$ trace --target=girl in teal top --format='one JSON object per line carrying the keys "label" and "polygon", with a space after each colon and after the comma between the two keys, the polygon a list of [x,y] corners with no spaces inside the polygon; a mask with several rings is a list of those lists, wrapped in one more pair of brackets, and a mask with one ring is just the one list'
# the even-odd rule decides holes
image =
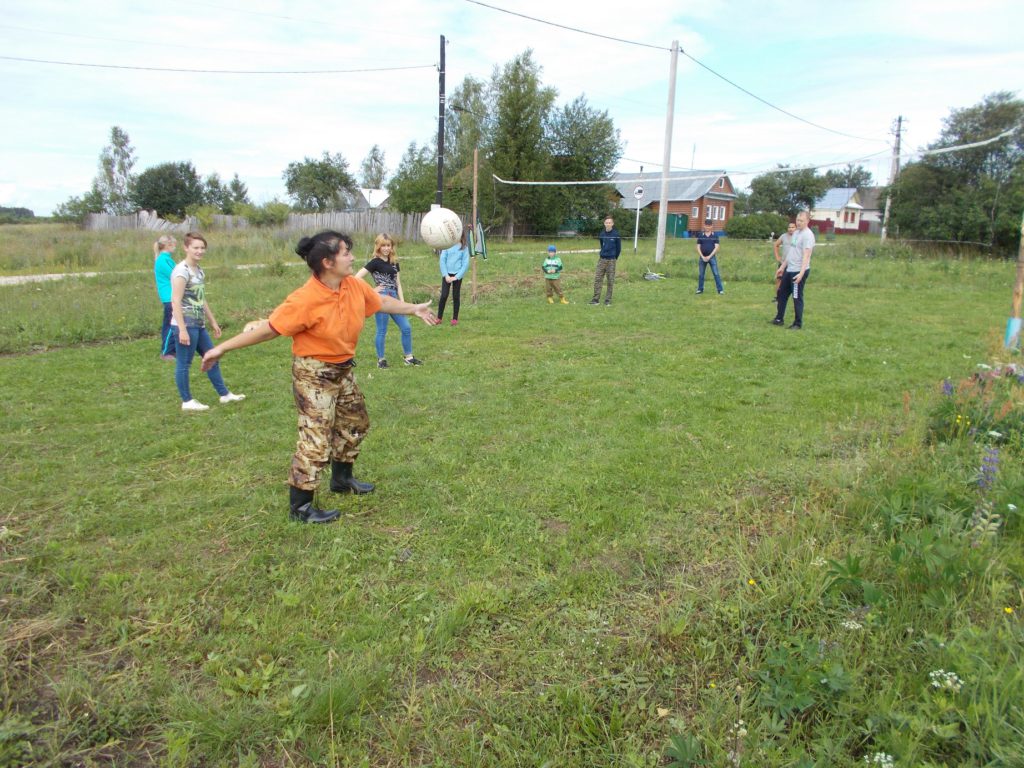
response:
{"label": "girl in teal top", "polygon": [[453,316],[451,322],[452,326],[457,326],[460,306],[460,295],[462,279],[469,265],[469,249],[467,245],[468,228],[464,226],[460,242],[441,252],[439,258],[439,265],[442,278],[441,291],[437,316],[442,319],[449,293],[451,291],[453,302]]}
{"label": "girl in teal top", "polygon": [[170,329],[170,322],[172,314],[171,295],[171,273],[176,265],[173,255],[176,245],[176,239],[171,235],[163,235],[153,244],[154,258],[154,272],[156,287],[159,299],[163,305],[163,316],[161,332],[161,358],[172,361],[176,359],[176,342],[173,334]]}

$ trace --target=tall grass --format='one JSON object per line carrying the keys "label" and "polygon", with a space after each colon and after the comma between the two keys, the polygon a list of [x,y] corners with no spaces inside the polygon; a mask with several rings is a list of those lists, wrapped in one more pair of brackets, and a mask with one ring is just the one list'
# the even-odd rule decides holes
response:
{"label": "tall grass", "polygon": [[[588,307],[595,254],[562,253],[569,307],[544,303],[538,244],[512,243],[478,264],[479,298],[465,304],[458,328],[413,326],[418,368],[357,368],[374,424],[357,467],[379,489],[368,497],[321,496],[344,513],[341,523],[317,529],[287,522],[284,479],[295,436],[286,339],[233,353],[223,361],[225,378],[247,401],[186,419],[178,409],[170,368],[155,357],[156,302],[147,273],[3,289],[5,335],[34,299],[53,318],[28,336],[51,351],[0,358],[5,479],[0,484],[0,631],[7,663],[0,673],[0,764],[639,766],[643,765],[854,766],[889,755],[900,765],[1012,765],[1020,761],[1021,521],[1007,505],[1024,503],[1019,443],[1004,442],[996,480],[982,495],[975,478],[992,436],[960,430],[940,387],[945,377],[964,378],[997,352],[1013,275],[1009,264],[867,254],[868,242],[820,249],[813,266],[804,332],[770,326],[771,255],[765,244],[724,243],[725,296],[696,296],[692,243],[674,243],[659,282],[641,280],[651,256],[625,254],[612,307]],[[215,237],[209,256],[210,299],[228,331],[266,312],[305,277],[300,269],[233,270],[221,265]],[[402,275],[410,299],[437,291],[433,258],[407,247]],[[90,294],[101,308],[132,307],[135,336],[83,303]],[[1004,515],[993,535],[978,533],[975,510],[983,504]],[[372,326],[360,341],[358,359],[372,362]],[[195,375],[199,399],[213,391]]]}

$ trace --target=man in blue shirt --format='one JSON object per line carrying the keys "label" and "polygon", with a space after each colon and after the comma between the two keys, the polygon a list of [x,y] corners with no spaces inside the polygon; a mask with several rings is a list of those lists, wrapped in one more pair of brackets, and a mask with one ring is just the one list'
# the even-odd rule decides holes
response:
{"label": "man in blue shirt", "polygon": [[718,236],[713,232],[711,219],[705,219],[703,231],[697,238],[697,251],[699,258],[699,273],[697,295],[703,294],[706,267],[710,265],[718,293],[723,295],[724,289],[717,263],[717,255],[720,245]]}
{"label": "man in blue shirt", "polygon": [[614,220],[609,214],[604,220],[604,229],[599,235],[600,251],[599,258],[595,273],[594,292],[590,305],[599,305],[603,279],[607,276],[607,291],[605,297],[605,307],[611,304],[614,285],[617,260],[621,252],[621,237],[615,226]]}

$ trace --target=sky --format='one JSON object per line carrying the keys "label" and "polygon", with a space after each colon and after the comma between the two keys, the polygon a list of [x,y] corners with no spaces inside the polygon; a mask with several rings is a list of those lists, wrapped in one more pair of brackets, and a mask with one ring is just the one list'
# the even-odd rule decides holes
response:
{"label": "sky", "polygon": [[[440,36],[446,37],[446,88],[449,93],[467,76],[488,81],[494,70],[529,48],[561,106],[583,95],[591,108],[609,112],[625,147],[618,171],[658,173],[664,154],[672,41],[680,44],[671,148],[671,167],[725,170],[738,188],[780,163],[797,166],[860,162],[883,184],[888,178],[895,118],[904,116],[903,161],[936,139],[950,110],[972,106],[991,93],[1006,90],[1024,99],[1024,3],[1014,0],[947,1],[863,0],[853,3],[655,0],[635,5],[597,0],[489,0],[488,6],[466,0],[377,0],[373,2],[294,0],[140,3],[123,0],[2,0],[0,22],[0,204],[49,215],[55,206],[88,190],[113,125],[126,130],[135,149],[135,173],[163,162],[191,161],[201,175],[240,176],[256,204],[287,197],[281,175],[289,163],[341,152],[354,173],[375,143],[393,173],[408,145],[436,143]],[[259,71],[261,75],[163,71],[159,69]],[[498,8],[594,34],[584,34],[503,12]],[[315,70],[362,70],[316,75]]]}

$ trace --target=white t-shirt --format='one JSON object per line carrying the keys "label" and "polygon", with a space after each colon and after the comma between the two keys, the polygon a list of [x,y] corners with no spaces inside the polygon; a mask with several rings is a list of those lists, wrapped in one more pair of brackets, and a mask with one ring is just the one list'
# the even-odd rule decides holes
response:
{"label": "white t-shirt", "polygon": [[[201,268],[190,269],[186,261],[182,261],[175,266],[171,273],[170,279],[173,288],[175,280],[185,280],[185,291],[182,301],[182,312],[187,328],[205,328],[205,274]],[[176,327],[177,323],[172,314],[171,325]]]}
{"label": "white t-shirt", "polygon": [[[785,251],[785,262],[786,270],[790,272],[799,272],[803,264],[803,255],[805,250],[814,248],[815,244],[815,238],[813,233],[808,227],[802,230],[798,229],[792,236],[789,243],[784,245]],[[810,268],[810,260],[808,260],[808,268]]]}

